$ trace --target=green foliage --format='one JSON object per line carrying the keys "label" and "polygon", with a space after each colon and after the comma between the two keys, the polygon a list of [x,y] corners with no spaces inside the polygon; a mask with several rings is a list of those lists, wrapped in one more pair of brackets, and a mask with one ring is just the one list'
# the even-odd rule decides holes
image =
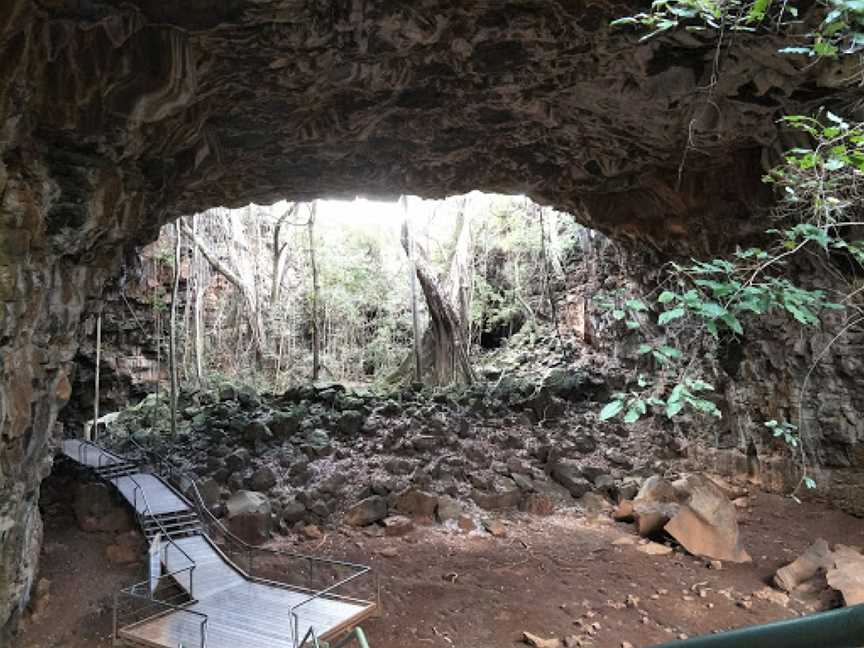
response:
{"label": "green foliage", "polygon": [[[777,187],[781,200],[774,216],[780,226],[767,230],[768,246],[739,249],[726,257],[669,264],[662,288],[652,302],[630,298],[621,290],[596,296],[595,304],[617,321],[656,315],[655,325],[632,327],[641,342],[635,346],[635,359],[649,371],[650,379],[640,374],[632,391],[616,393],[600,412],[601,421],[622,416],[624,423],[632,423],[649,414],[662,414],[671,419],[686,411],[720,418],[721,412],[709,397],[715,387],[699,376],[706,370],[700,359],[711,360],[712,352],[699,356],[704,332],[715,345],[746,336],[749,323],[765,315],[784,313],[802,327],[818,327],[825,311],[845,309],[856,288],[844,300],[834,301],[820,288],[802,286],[793,281],[787,265],[794,255],[806,252],[824,256],[829,260],[840,255],[853,275],[864,273],[864,242],[849,240],[847,233],[860,223],[864,180],[864,125],[849,123],[828,111],[815,117],[789,116],[783,122],[806,133],[814,142],[811,148],[797,148],[788,152],[783,163],[763,179]],[[806,471],[806,458],[797,428],[788,422],[766,421],[765,426],[794,451],[800,452],[804,471],[801,483],[809,489],[816,485]]]}
{"label": "green foliage", "polygon": [[[665,32],[681,28],[688,31],[721,30],[745,32],[768,32],[800,25],[798,5],[804,7],[806,3],[775,0],[725,0],[719,3],[712,0],[653,0],[650,10],[612,21],[612,26],[634,26],[648,31],[639,40],[645,41]],[[853,54],[864,50],[864,0],[823,0],[824,16],[817,28],[800,36],[801,44],[782,48],[779,53],[814,57],[836,58],[841,55]]]}

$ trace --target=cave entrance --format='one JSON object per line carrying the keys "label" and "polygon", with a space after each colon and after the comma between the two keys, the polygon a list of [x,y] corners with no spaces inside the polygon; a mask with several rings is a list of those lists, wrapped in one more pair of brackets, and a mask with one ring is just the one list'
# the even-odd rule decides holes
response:
{"label": "cave entrance", "polygon": [[[406,196],[398,201],[332,200],[212,209],[182,218],[163,227],[157,240],[126,259],[119,276],[104,292],[102,314],[101,412],[112,412],[166,390],[173,301],[177,301],[174,315],[179,379],[183,385],[233,381],[282,390],[313,378],[317,343],[318,380],[353,385],[391,383],[410,376],[416,312],[418,336],[430,328],[429,289],[444,295],[464,337],[466,359],[471,365],[484,364],[484,353],[502,350],[515,335],[550,336],[572,333],[567,316],[567,270],[584,256],[585,230],[571,215],[538,205],[525,197],[475,192],[438,201]],[[65,413],[66,424],[77,430],[92,417],[96,323],[90,318],[78,358],[77,397]],[[423,285],[419,265],[424,265],[431,286]],[[159,407],[149,401],[157,418]]]}

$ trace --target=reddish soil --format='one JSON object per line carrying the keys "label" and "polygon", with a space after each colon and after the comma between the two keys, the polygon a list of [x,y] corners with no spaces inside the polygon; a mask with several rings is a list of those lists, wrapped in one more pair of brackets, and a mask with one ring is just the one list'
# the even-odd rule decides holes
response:
{"label": "reddish soil", "polygon": [[[363,625],[373,648],[441,647],[504,648],[519,646],[523,630],[544,637],[582,636],[593,647],[619,647],[624,640],[636,646],[648,646],[675,638],[770,621],[810,611],[805,604],[794,600],[786,607],[751,596],[766,585],[775,570],[798,555],[818,536],[832,543],[864,544],[864,521],[814,504],[798,504],[782,497],[760,494],[752,497],[752,508],[741,513],[742,531],[754,563],[742,565],[724,564],[720,570],[709,568],[706,561],[680,552],[658,557],[642,554],[633,546],[614,546],[613,539],[633,535],[629,525],[562,514],[542,518],[518,514],[506,520],[506,537],[456,534],[437,526],[422,527],[402,538],[380,538],[357,532],[330,532],[321,540],[296,544],[304,550],[371,563],[380,578],[384,615]],[[18,644],[21,648],[109,648],[110,644],[112,591],[141,578],[143,567],[119,567],[103,559],[112,535],[79,532],[70,514],[49,516],[41,576],[50,580],[49,594],[26,625]]]}

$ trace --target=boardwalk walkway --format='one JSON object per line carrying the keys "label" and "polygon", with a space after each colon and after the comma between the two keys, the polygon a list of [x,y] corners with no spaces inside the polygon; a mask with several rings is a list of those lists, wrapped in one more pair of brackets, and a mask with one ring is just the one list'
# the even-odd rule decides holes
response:
{"label": "boardwalk walkway", "polygon": [[158,533],[164,544],[161,556],[162,570],[183,593],[183,603],[159,606],[157,600],[149,613],[115,630],[116,638],[128,645],[155,648],[242,648],[252,647],[293,648],[313,644],[311,639],[303,643],[311,631],[318,640],[329,640],[351,629],[374,612],[375,603],[254,578],[233,563],[202,530],[202,524],[195,507],[159,476],[141,471],[134,463],[88,442],[65,440],[62,449],[64,455],[94,470],[112,484],[135,511],[144,531],[151,541]]}

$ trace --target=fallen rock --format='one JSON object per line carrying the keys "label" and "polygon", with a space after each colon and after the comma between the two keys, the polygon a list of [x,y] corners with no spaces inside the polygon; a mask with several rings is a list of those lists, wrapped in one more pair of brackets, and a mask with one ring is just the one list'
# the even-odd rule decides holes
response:
{"label": "fallen rock", "polygon": [[784,593],[767,586],[766,586],[761,589],[754,592],[752,597],[773,603],[782,607],[787,607],[789,600],[789,596]]}
{"label": "fallen rock", "polygon": [[458,501],[451,497],[445,495],[439,498],[436,509],[436,516],[439,522],[443,523],[450,520],[458,520],[463,511],[462,506]]}
{"label": "fallen rock", "polygon": [[295,499],[291,499],[282,507],[282,520],[289,525],[300,521],[305,517],[307,511],[304,504]]}
{"label": "fallen rock", "polygon": [[491,520],[487,519],[482,522],[484,527],[492,536],[497,537],[502,537],[506,536],[507,531],[505,525],[501,522],[497,520]]}
{"label": "fallen rock", "polygon": [[554,512],[555,507],[554,503],[550,497],[544,494],[538,493],[530,493],[525,497],[520,505],[520,510],[533,515],[540,515],[542,516],[549,515]]}
{"label": "fallen rock", "polygon": [[302,532],[305,539],[310,540],[318,540],[323,538],[323,533],[320,528],[316,525],[308,525],[303,527]]}
{"label": "fallen rock", "polygon": [[382,522],[386,536],[394,537],[406,535],[415,529],[414,524],[410,518],[399,515],[386,517]]}
{"label": "fallen rock", "polygon": [[262,467],[253,473],[249,481],[249,485],[253,490],[261,492],[267,492],[276,485],[277,481],[276,477],[272,469],[268,467]]}
{"label": "fallen rock", "polygon": [[359,502],[347,510],[343,519],[345,523],[351,526],[367,526],[384,519],[387,515],[388,511],[388,507],[386,499],[381,496],[373,495]]}
{"label": "fallen rock", "polygon": [[511,508],[518,506],[522,498],[522,492],[514,480],[508,477],[499,476],[494,479],[490,490],[486,491],[482,491],[478,489],[472,489],[472,498],[477,505],[486,510],[497,510]]}
{"label": "fallen rock", "polygon": [[463,514],[458,517],[457,524],[458,528],[466,532],[470,532],[475,531],[477,527],[475,520],[471,516]]}
{"label": "fallen rock", "polygon": [[636,544],[636,540],[630,536],[622,536],[612,541],[612,546],[628,546]]}
{"label": "fallen rock", "polygon": [[557,638],[549,639],[544,639],[538,636],[528,632],[523,632],[523,642],[534,648],[560,648],[561,643]]}
{"label": "fallen rock", "polygon": [[659,533],[668,521],[678,513],[681,500],[685,497],[671,483],[656,474],[645,481],[633,502],[633,514],[639,535],[646,537]]}
{"label": "fallen rock", "polygon": [[792,592],[798,585],[813,578],[820,570],[827,571],[834,568],[834,558],[825,539],[819,538],[798,558],[791,563],[779,569],[775,574],[774,581],[778,588],[786,592]]}
{"label": "fallen rock", "polygon": [[564,460],[556,463],[552,470],[552,478],[567,489],[573,498],[578,498],[591,490],[593,486],[591,482],[585,479],[578,464],[572,461]]}
{"label": "fallen rock", "polygon": [[680,506],[678,511],[665,526],[664,530],[674,538],[692,554],[732,562],[749,562],[751,558],[741,545],[736,511],[734,506],[715,482],[700,474],[692,474],[674,483],[674,487],[680,493],[686,493],[686,502]]}
{"label": "fallen rock", "polygon": [[834,566],[827,571],[827,582],[830,587],[838,591],[842,594],[846,607],[864,603],[864,555],[857,549],[842,545],[837,545],[833,553]]}
{"label": "fallen rock", "polygon": [[612,505],[603,494],[595,492],[590,492],[583,495],[579,500],[579,504],[586,515],[593,516],[597,516],[607,514],[612,510]]}
{"label": "fallen rock", "polygon": [[648,555],[659,556],[669,555],[673,552],[672,548],[666,545],[651,541],[644,544],[640,544],[637,548],[637,550]]}
{"label": "fallen rock", "polygon": [[612,513],[612,518],[617,521],[630,522],[634,520],[634,512],[633,501],[625,499],[619,502]]}
{"label": "fallen rock", "polygon": [[395,500],[394,507],[397,511],[410,516],[433,520],[437,508],[439,500],[437,496],[431,494],[417,489],[409,488],[398,495]]}
{"label": "fallen rock", "polygon": [[230,531],[245,541],[251,544],[260,544],[267,540],[270,531],[271,505],[267,497],[258,492],[241,490],[234,494],[226,503],[228,521],[227,525]]}

